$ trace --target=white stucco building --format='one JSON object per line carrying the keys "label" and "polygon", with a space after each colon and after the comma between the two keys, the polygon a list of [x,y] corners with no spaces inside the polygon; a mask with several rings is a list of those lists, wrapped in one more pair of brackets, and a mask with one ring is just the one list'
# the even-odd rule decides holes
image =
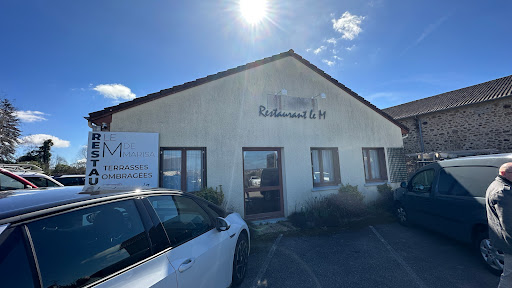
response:
{"label": "white stucco building", "polygon": [[90,123],[109,131],[126,132],[159,132],[160,160],[160,186],[194,192],[204,186],[211,187],[222,185],[228,208],[235,210],[248,219],[261,219],[287,216],[297,210],[309,199],[336,192],[340,183],[356,184],[369,200],[376,198],[376,184],[399,182],[405,170],[401,170],[402,135],[406,128],[355,93],[291,50],[286,52],[241,66],[92,113],[87,118]]}

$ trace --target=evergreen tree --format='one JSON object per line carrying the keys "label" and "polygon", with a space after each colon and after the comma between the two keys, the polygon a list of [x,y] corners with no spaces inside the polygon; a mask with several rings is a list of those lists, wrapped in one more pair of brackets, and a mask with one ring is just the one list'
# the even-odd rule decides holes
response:
{"label": "evergreen tree", "polygon": [[49,139],[44,141],[42,146],[40,146],[38,151],[40,163],[42,163],[44,171],[47,173],[50,173],[49,166],[51,158],[51,154],[50,150],[52,145],[53,147],[53,143],[51,139]]}
{"label": "evergreen tree", "polygon": [[7,98],[0,101],[0,162],[6,163],[14,160],[14,156],[21,132],[19,128],[20,124],[20,121],[16,115],[16,110]]}

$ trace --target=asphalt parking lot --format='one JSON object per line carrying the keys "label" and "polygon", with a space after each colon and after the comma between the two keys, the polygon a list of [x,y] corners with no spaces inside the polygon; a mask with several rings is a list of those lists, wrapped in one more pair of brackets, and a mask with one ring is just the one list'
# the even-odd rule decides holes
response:
{"label": "asphalt parking lot", "polygon": [[334,234],[315,236],[279,236],[272,241],[253,241],[247,277],[240,287],[244,288],[263,287],[432,287],[497,287],[500,278],[487,271],[474,254],[470,247],[435,233],[415,227],[404,227],[396,223],[391,223],[341,231]]}

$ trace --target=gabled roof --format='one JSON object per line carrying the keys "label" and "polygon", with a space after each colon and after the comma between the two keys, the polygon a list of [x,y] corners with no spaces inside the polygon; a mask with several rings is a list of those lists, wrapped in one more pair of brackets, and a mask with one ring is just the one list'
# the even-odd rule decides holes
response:
{"label": "gabled roof", "polygon": [[300,56],[291,49],[285,52],[224,71],[201,78],[154,93],[126,102],[100,110],[95,112],[89,113],[89,117],[84,118],[97,125],[101,125],[103,121],[110,123],[112,114],[124,110],[167,96],[210,82],[272,62],[288,57],[293,57],[335,85],[367,106],[387,119],[401,128],[403,134],[407,133],[408,129],[403,125],[363,98],[311,63]]}
{"label": "gabled roof", "polygon": [[420,115],[449,109],[483,102],[502,98],[512,96],[512,75],[464,88],[448,92],[422,99],[383,109],[383,111],[397,120]]}

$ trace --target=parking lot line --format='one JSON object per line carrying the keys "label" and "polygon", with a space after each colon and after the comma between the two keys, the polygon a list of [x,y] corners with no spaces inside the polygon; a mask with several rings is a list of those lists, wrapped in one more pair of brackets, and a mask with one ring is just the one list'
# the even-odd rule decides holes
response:
{"label": "parking lot line", "polygon": [[280,234],[276,239],[268,254],[266,259],[260,270],[257,275],[255,282],[255,284],[251,287],[254,288],[261,287],[261,280],[264,275],[272,257],[276,250],[277,246],[281,239],[283,235],[284,234]]}
{"label": "parking lot line", "polygon": [[423,288],[427,288],[427,287],[421,279],[414,272],[398,254],[376,230],[373,226],[369,226],[373,232],[380,240],[390,252],[393,256],[405,270],[409,274],[419,287]]}

